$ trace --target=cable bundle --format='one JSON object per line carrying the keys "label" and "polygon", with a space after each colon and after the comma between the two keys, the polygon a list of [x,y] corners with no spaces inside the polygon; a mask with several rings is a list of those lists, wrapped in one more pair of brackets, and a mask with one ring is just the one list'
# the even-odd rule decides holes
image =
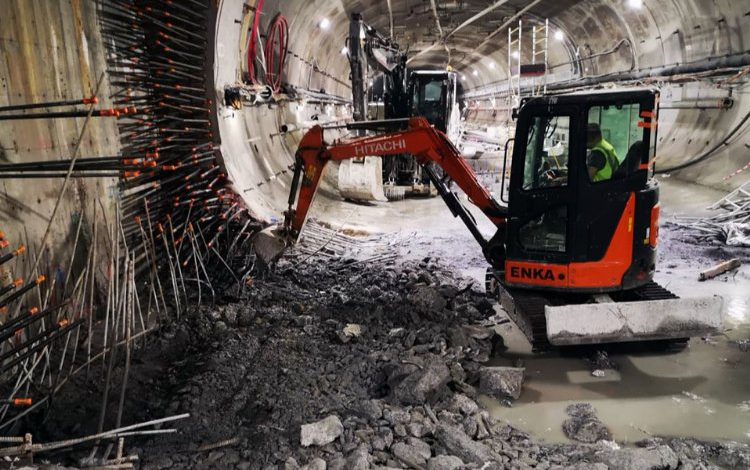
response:
{"label": "cable bundle", "polygon": [[253,84],[259,84],[256,76],[255,67],[255,63],[257,52],[257,44],[259,33],[260,22],[264,1],[265,0],[258,0],[257,4],[256,4],[254,17],[249,39],[247,51],[247,58],[248,80]]}
{"label": "cable bundle", "polygon": [[288,49],[288,21],[283,15],[277,14],[269,28],[265,50],[266,71],[266,82],[277,94],[281,89],[282,80]]}
{"label": "cable bundle", "polygon": [[[270,86],[274,93],[279,93],[281,89],[288,49],[289,26],[286,18],[278,13],[271,22],[266,37],[266,43],[263,53],[263,57],[265,61],[265,73],[264,80],[266,85]],[[263,84],[256,73],[256,66],[260,21],[265,0],[258,0],[255,10],[253,21],[248,40],[247,59],[248,81],[254,85]]]}

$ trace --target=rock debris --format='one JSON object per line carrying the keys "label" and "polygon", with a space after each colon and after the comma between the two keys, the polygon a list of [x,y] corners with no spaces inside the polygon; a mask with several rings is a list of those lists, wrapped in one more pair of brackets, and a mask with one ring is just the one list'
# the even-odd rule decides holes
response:
{"label": "rock debris", "polygon": [[[666,468],[745,468],[750,466],[750,450],[746,445],[710,444],[692,440],[651,440],[620,449],[610,443],[613,437],[588,404],[571,405],[569,419],[561,424],[568,436],[581,443],[545,444],[501,420],[494,419],[477,402],[481,394],[511,400],[523,395],[523,368],[488,367],[486,363],[500,339],[485,322],[497,314],[490,302],[466,280],[454,276],[436,260],[369,263],[366,268],[347,258],[314,259],[295,265],[295,260],[282,260],[273,272],[255,278],[240,295],[224,295],[216,306],[198,308],[179,324],[168,325],[135,355],[131,396],[126,402],[125,417],[133,421],[189,411],[191,418],[177,424],[178,433],[137,441],[142,469],[303,469],[310,470],[411,468],[431,470],[527,468],[547,469]],[[61,411],[79,400],[90,384],[78,383],[78,388],[60,396],[45,425],[49,436],[64,436],[74,432],[66,423],[78,422],[77,434],[96,423],[96,404],[78,406],[76,421]],[[198,450],[229,439],[235,444],[208,452]]]}

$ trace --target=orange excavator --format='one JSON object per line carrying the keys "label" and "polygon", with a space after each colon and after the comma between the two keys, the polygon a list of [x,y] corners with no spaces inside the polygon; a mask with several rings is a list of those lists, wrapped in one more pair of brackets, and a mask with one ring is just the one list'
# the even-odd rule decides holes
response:
{"label": "orange excavator", "polygon": [[[297,151],[295,171],[284,225],[263,230],[255,239],[256,253],[269,263],[300,236],[327,163],[366,156],[413,154],[455,217],[460,218],[478,242],[488,263],[487,293],[498,297],[506,312],[530,340],[535,349],[582,344],[665,340],[670,344],[684,344],[688,338],[713,333],[722,327],[722,301],[721,297],[680,298],[654,282],[659,210],[657,182],[652,178],[658,115],[658,93],[650,90],[536,97],[525,100],[518,111],[507,200],[503,199],[505,184],[500,187],[500,202],[485,188],[446,136],[422,118],[350,123],[348,129],[375,131],[377,135],[326,144],[323,127],[314,127],[304,136]],[[488,239],[481,233],[473,216],[448,185],[453,181],[476,207],[496,226],[496,233]],[[443,169],[440,177],[433,167]]]}

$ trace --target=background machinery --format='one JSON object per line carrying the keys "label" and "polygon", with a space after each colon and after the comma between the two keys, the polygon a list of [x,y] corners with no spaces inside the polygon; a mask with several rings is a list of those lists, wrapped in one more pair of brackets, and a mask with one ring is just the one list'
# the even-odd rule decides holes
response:
{"label": "background machinery", "polygon": [[[297,239],[305,221],[326,164],[370,155],[383,156],[411,153],[453,213],[463,221],[480,246],[489,265],[487,291],[498,295],[504,307],[537,350],[553,346],[655,340],[683,343],[690,337],[713,333],[722,326],[722,301],[720,297],[681,299],[654,282],[659,212],[659,188],[651,173],[656,140],[657,94],[651,90],[596,94],[540,97],[525,100],[518,114],[507,205],[499,202],[478,181],[476,176],[446,135],[423,118],[398,119],[349,124],[349,130],[379,130],[380,135],[359,138],[351,141],[326,144],[322,127],[310,129],[300,143],[286,218],[283,227],[267,230],[255,239],[259,255],[268,262]],[[590,124],[595,124],[617,154],[616,168],[606,180],[593,181],[589,173],[590,157],[587,142]],[[448,177],[459,186],[474,206],[496,226],[496,233],[488,239],[480,231],[473,216],[447,184]],[[446,177],[438,177],[435,166],[441,168]]]}
{"label": "background machinery", "polygon": [[[454,71],[422,70],[409,71],[406,66],[407,54],[397,43],[381,34],[374,28],[364,22],[360,14],[354,13],[351,17],[349,35],[346,48],[351,70],[353,117],[355,121],[399,119],[422,115],[433,125],[452,139],[457,139],[459,133],[460,113],[457,97],[459,93],[457,75]],[[391,198],[399,199],[402,195],[425,195],[430,193],[429,180],[411,155],[405,153],[381,158],[361,157],[342,165],[339,172],[339,185],[344,197],[352,199],[381,199],[379,185],[373,184],[371,180],[380,178],[382,172],[382,182],[386,184],[385,193]],[[358,135],[364,135],[365,130],[361,130]],[[382,163],[382,169],[378,173],[378,167]]]}

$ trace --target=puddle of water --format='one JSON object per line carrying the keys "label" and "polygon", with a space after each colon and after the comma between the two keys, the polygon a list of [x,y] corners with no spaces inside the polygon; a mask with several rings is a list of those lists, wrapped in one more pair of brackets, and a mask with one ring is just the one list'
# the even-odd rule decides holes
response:
{"label": "puddle of water", "polygon": [[742,297],[740,296],[724,295],[727,319],[727,320],[737,324],[746,323],[750,323],[750,297]]}
{"label": "puddle of water", "polygon": [[[692,340],[688,348],[678,353],[610,354],[611,358],[619,365],[619,371],[608,371],[600,378],[591,376],[588,365],[582,357],[563,357],[558,354],[543,356],[523,355],[527,373],[523,395],[510,409],[487,396],[481,400],[495,418],[504,419],[535,436],[554,442],[566,442],[561,426],[566,417],[564,410],[570,403],[589,402],[596,408],[598,417],[611,429],[617,442],[630,442],[653,435],[691,437],[750,442],[750,353],[742,352],[732,340],[750,337],[750,324],[732,330],[712,344],[701,340]],[[494,365],[510,365],[516,358],[507,357],[493,359]],[[507,330],[502,335],[508,337]]]}

